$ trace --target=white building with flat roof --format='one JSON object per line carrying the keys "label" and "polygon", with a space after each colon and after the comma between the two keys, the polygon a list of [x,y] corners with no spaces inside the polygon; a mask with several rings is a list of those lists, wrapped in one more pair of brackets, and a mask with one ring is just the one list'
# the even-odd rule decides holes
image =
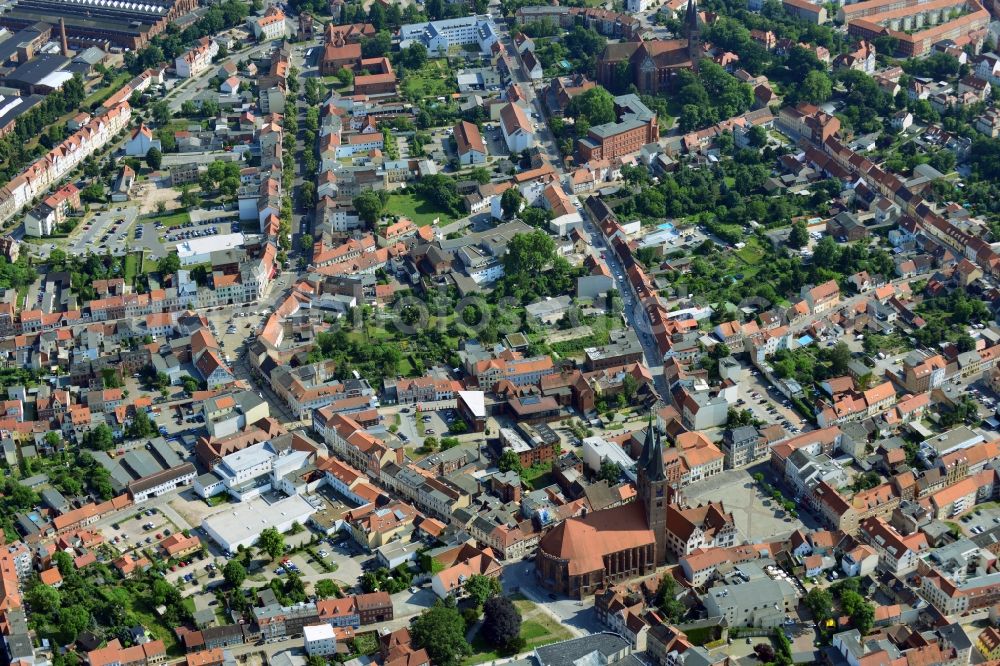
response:
{"label": "white building with flat roof", "polygon": [[635,461],[628,454],[621,445],[608,441],[598,436],[584,438],[582,445],[582,453],[585,466],[592,471],[599,472],[602,464],[606,461],[617,463],[630,479],[634,480]]}
{"label": "white building with flat roof", "polygon": [[202,521],[201,526],[212,540],[216,542],[223,550],[235,552],[240,545],[247,547],[255,545],[262,530],[272,527],[283,533],[291,529],[294,523],[303,525],[317,510],[301,496],[295,495],[270,503],[260,498],[256,498],[239,504],[227,506],[225,510],[208,517]]}
{"label": "white building with flat roof", "polygon": [[228,250],[244,246],[245,237],[243,233],[230,233],[185,240],[177,245],[178,256],[182,266],[190,266],[209,262],[211,258],[211,253],[217,251]]}
{"label": "white building with flat roof", "polygon": [[304,646],[306,653],[310,656],[326,656],[333,655],[336,650],[336,637],[334,629],[332,625],[325,623],[320,624],[303,626],[303,632]]}
{"label": "white building with flat roof", "polygon": [[195,486],[195,492],[205,498],[226,491],[236,499],[244,500],[270,490],[277,485],[285,475],[303,468],[309,463],[309,453],[285,447],[276,447],[268,440],[251,446],[241,450],[224,456],[210,474],[217,477],[221,483],[208,483],[200,478]]}

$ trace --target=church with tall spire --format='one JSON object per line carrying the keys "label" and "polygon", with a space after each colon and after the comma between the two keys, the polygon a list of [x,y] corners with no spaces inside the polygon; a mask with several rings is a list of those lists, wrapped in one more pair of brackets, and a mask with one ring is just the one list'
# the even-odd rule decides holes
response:
{"label": "church with tall spire", "polygon": [[697,70],[699,62],[703,56],[703,51],[701,39],[701,32],[699,14],[697,9],[696,0],[688,0],[685,19],[685,27],[688,42],[687,46],[689,57],[692,63],[692,67]]}
{"label": "church with tall spire", "polygon": [[696,0],[688,0],[683,23],[686,37],[681,39],[665,40],[656,39],[609,43],[597,62],[597,82],[609,89],[616,90],[627,88],[629,84],[634,84],[640,93],[653,94],[667,90],[680,70],[696,70],[700,59],[705,56],[701,36],[701,25]]}
{"label": "church with tall spire", "polygon": [[642,450],[637,465],[637,499],[642,503],[648,525],[653,532],[656,540],[656,560],[658,565],[665,563],[667,551],[667,506],[671,499],[671,489],[667,477],[661,435],[653,426],[651,413]]}
{"label": "church with tall spire", "polygon": [[657,567],[666,563],[668,552],[668,515],[676,494],[666,469],[664,447],[661,435],[655,428],[650,414],[642,448],[636,463],[636,499],[632,502],[567,519],[550,530],[541,538],[535,562],[538,577],[543,586],[560,593],[576,597],[589,595],[602,586],[654,573]]}

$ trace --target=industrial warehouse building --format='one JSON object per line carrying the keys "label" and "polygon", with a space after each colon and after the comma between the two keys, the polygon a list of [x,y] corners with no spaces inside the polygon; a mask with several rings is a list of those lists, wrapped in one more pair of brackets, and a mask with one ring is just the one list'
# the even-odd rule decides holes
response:
{"label": "industrial warehouse building", "polygon": [[51,23],[59,18],[63,18],[70,44],[75,48],[104,45],[134,50],[144,47],[151,39],[165,30],[167,25],[194,10],[198,5],[197,0],[145,0],[141,2],[109,2],[105,0],[17,0],[10,9],[0,17],[0,25],[16,31],[40,23]]}
{"label": "industrial warehouse building", "polygon": [[204,519],[201,526],[218,545],[225,550],[234,552],[241,546],[248,547],[256,543],[262,530],[272,527],[283,533],[289,531],[295,522],[303,525],[317,509],[299,495],[295,495],[269,503],[263,499],[253,499],[227,508],[223,511]]}

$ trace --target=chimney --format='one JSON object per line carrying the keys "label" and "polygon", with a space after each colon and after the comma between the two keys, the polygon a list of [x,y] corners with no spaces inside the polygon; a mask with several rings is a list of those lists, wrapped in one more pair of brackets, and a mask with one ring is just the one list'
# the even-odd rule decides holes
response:
{"label": "chimney", "polygon": [[60,17],[59,22],[60,27],[61,47],[61,55],[65,57],[69,57],[69,50],[64,18]]}

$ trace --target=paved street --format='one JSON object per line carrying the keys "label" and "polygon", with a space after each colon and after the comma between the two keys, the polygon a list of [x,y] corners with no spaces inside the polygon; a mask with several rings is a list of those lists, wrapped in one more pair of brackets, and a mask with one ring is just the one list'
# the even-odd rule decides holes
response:
{"label": "paved street", "polygon": [[207,88],[221,66],[228,63],[237,64],[244,60],[257,58],[267,53],[277,45],[272,42],[266,42],[261,44],[231,52],[227,58],[218,60],[201,75],[178,83],[166,96],[169,107],[175,113],[179,111],[184,102],[193,100]]}
{"label": "paved street", "polygon": [[512,62],[512,79],[520,85],[531,108],[531,116],[530,120],[533,124],[538,123],[538,129],[535,134],[538,141],[552,165],[561,173],[562,158],[557,145],[545,119],[545,110],[532,81],[524,72],[517,49],[513,42],[507,24],[502,22],[496,25],[502,41]]}
{"label": "paved street", "polygon": [[580,210],[585,219],[584,230],[590,240],[591,245],[597,252],[602,253],[605,261],[612,274],[615,286],[623,301],[623,312],[630,325],[637,334],[643,349],[645,361],[654,379],[658,393],[665,397],[669,391],[663,377],[662,358],[652,333],[652,327],[647,313],[637,299],[630,283],[625,275],[624,268],[616,254],[611,250],[603,236],[591,220],[589,210],[585,206]]}
{"label": "paved street", "polygon": [[[662,395],[666,395],[667,389],[662,377],[662,357],[651,334],[651,325],[647,315],[641,305],[636,299],[619,260],[607,246],[602,236],[590,220],[585,207],[581,207],[581,213],[585,219],[584,229],[596,251],[604,253],[606,263],[612,271],[616,287],[623,300],[625,316],[632,328],[638,333],[648,367],[653,375],[657,390]],[[513,69],[512,77],[523,90],[532,110],[532,121],[540,124],[536,133],[540,147],[544,149],[548,159],[558,174],[563,175],[562,156],[547,122],[542,102],[535,85],[525,74],[515,47],[505,24],[498,24],[502,42],[516,65]]]}

